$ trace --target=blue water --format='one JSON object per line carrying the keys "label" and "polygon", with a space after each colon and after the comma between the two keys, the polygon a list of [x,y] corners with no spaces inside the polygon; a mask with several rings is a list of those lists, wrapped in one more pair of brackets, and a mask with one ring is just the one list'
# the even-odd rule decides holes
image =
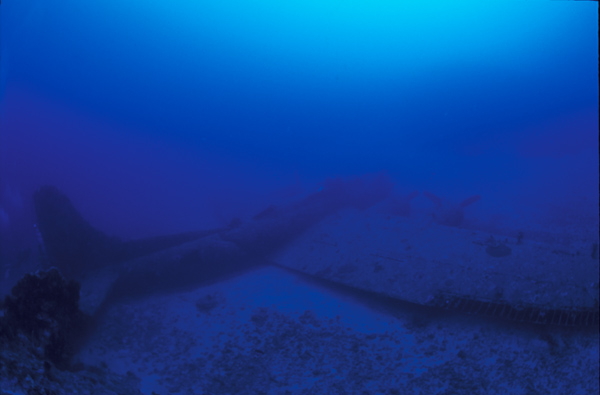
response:
{"label": "blue water", "polygon": [[596,2],[462,2],[322,1],[298,2],[259,1],[197,2],[178,0],[171,2],[61,1],[57,2],[26,0],[2,4],[2,71],[1,166],[2,207],[12,224],[32,220],[25,215],[32,190],[43,184],[55,184],[73,198],[91,221],[107,231],[133,237],[215,225],[264,205],[272,191],[310,189],[323,178],[385,170],[394,177],[401,190],[428,189],[457,199],[477,193],[492,205],[524,205],[556,200],[563,204],[575,195],[596,197],[598,103]]}
{"label": "blue water", "polygon": [[254,213],[279,196],[298,196],[318,189],[323,178],[386,171],[397,183],[399,192],[425,188],[449,199],[481,194],[480,214],[491,216],[558,205],[579,207],[581,199],[593,202],[581,210],[596,206],[598,101],[596,2],[409,2],[313,1],[309,2],[231,1],[221,4],[180,0],[166,3],[151,1],[57,1],[24,0],[2,4],[0,196],[2,233],[14,246],[32,237],[31,193],[42,184],[54,184],[70,196],[88,219],[105,231],[129,238],[222,225],[234,217]]}
{"label": "blue water", "polygon": [[[594,240],[598,219],[598,3],[593,1],[520,1],[262,0],[244,1],[4,0],[0,6],[0,295],[26,271],[38,269],[36,258],[25,254],[38,244],[31,194],[42,185],[54,185],[66,194],[91,224],[106,233],[128,239],[225,226],[234,218],[248,219],[271,204],[288,204],[322,189],[326,179],[384,172],[393,182],[397,198],[415,191],[429,191],[447,201],[459,202],[478,194],[464,214],[480,228],[535,229]],[[432,210],[432,201],[421,193],[412,203],[417,212]]]}
{"label": "blue water", "polygon": [[313,1],[309,2],[231,1],[221,4],[180,0],[175,2],[61,1],[5,1],[1,10],[0,204],[3,235],[17,245],[32,234],[31,193],[42,184],[54,184],[71,197],[89,220],[105,231],[129,238],[222,225],[235,216],[250,215],[281,196],[294,197],[316,190],[323,178],[385,171],[394,178],[400,191],[429,189],[442,196],[457,199],[479,193],[483,198],[478,209],[490,216],[559,205],[573,207],[581,198],[597,202],[597,130],[598,126],[597,23],[595,2],[366,2]]}

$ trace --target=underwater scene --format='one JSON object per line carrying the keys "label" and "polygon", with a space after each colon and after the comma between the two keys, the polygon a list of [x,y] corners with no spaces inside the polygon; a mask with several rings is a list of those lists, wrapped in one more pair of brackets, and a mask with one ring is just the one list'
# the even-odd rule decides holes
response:
{"label": "underwater scene", "polygon": [[5,0],[0,3],[0,394],[287,395],[353,394],[366,395],[593,395],[599,393],[599,280],[598,1],[239,0],[219,1]]}

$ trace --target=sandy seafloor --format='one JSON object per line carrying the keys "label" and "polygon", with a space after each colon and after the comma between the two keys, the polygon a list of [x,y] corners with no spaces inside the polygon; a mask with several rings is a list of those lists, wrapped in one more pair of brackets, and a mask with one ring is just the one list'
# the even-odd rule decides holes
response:
{"label": "sandy seafloor", "polygon": [[597,330],[583,331],[514,324],[460,315],[422,311],[405,306],[386,306],[332,290],[274,267],[266,266],[225,281],[186,292],[159,295],[115,305],[108,310],[101,323],[77,358],[84,363],[105,366],[118,373],[138,376],[143,394],[445,394],[540,394],[591,395],[599,392],[599,339]]}

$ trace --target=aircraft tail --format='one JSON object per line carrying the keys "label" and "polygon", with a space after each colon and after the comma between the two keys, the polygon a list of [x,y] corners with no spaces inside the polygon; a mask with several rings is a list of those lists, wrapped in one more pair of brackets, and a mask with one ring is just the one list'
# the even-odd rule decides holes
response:
{"label": "aircraft tail", "polygon": [[188,232],[173,235],[154,237],[129,241],[125,241],[108,235],[90,225],[76,209],[68,198],[54,186],[43,186],[34,193],[34,205],[38,223],[37,227],[41,235],[48,262],[52,266],[58,267],[66,277],[77,277],[86,272],[107,264],[129,260],[188,242],[224,230],[220,229]]}

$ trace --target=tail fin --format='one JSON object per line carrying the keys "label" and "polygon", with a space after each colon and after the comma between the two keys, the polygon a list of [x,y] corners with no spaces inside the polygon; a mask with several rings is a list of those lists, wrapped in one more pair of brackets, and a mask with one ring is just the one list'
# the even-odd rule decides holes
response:
{"label": "tail fin", "polygon": [[210,234],[222,231],[223,229],[189,232],[167,236],[162,236],[130,241],[123,241],[116,237],[109,236],[89,224],[75,208],[69,198],[53,186],[43,186],[34,193],[34,204],[38,222],[37,226],[42,236],[49,264],[60,268],[65,277],[78,277],[84,273],[106,264],[123,261],[146,255],[191,241]]}
{"label": "tail fin", "polygon": [[106,258],[120,243],[119,239],[112,238],[91,226],[79,213],[68,198],[55,187],[51,186],[43,186],[34,193],[34,206],[38,222],[37,226],[42,236],[49,263],[61,269],[66,277],[78,276],[82,271],[88,270]]}
{"label": "tail fin", "polygon": [[459,206],[463,208],[468,206],[480,200],[482,196],[478,195],[474,195],[468,198],[467,198],[460,203]]}
{"label": "tail fin", "polygon": [[443,206],[443,202],[441,198],[436,195],[432,194],[431,192],[425,191],[424,190],[423,195],[433,202],[436,207],[441,207]]}

